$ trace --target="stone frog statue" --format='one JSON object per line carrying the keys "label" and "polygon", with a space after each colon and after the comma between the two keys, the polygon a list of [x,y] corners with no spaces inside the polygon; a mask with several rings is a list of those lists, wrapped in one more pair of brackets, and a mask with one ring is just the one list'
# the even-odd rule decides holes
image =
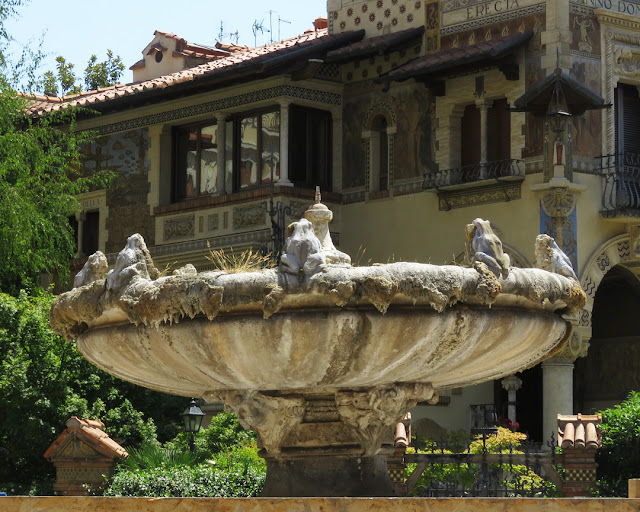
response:
{"label": "stone frog statue", "polygon": [[501,241],[493,231],[491,227],[490,222],[476,217],[473,223],[466,226],[466,235],[468,240],[474,253],[473,257],[473,261],[479,261],[485,263],[490,270],[498,277],[501,275],[507,277],[510,267],[510,259],[508,255],[504,253]]}
{"label": "stone frog statue", "polygon": [[545,234],[541,234],[536,237],[535,249],[536,267],[552,272],[577,280],[576,276],[569,258],[558,246],[553,237]]}
{"label": "stone frog statue", "polygon": [[86,285],[103,278],[108,270],[108,262],[106,256],[100,251],[98,251],[91,255],[80,271],[75,275],[73,288],[77,288]]}
{"label": "stone frog statue", "polygon": [[157,279],[159,273],[154,265],[144,240],[140,234],[134,234],[127,239],[127,244],[123,250],[118,254],[114,269],[107,274],[105,286],[107,290],[117,291],[126,286],[133,277],[138,276],[147,279]]}
{"label": "stone frog statue", "polygon": [[314,232],[313,226],[311,222],[304,218],[289,225],[287,229],[288,237],[285,243],[284,253],[282,254],[280,267],[283,272],[294,274],[303,274],[308,275],[313,274],[319,271],[322,265],[326,264],[326,257],[321,244]]}

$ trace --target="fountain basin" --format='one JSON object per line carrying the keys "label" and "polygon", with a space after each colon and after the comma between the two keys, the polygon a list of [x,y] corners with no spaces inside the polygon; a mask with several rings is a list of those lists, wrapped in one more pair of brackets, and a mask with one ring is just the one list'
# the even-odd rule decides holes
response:
{"label": "fountain basin", "polygon": [[392,427],[410,407],[422,402],[436,403],[439,390],[497,379],[532,366],[562,348],[571,333],[571,324],[562,316],[582,309],[586,297],[564,255],[547,235],[537,241],[537,256],[545,270],[512,268],[488,222],[477,219],[466,230],[475,255],[469,267],[401,263],[352,268],[349,257],[334,248],[326,228],[332,214],[320,202],[309,209],[305,218],[292,225],[279,268],[237,273],[233,270],[199,273],[190,265],[163,277],[156,271],[142,236],[133,235],[117,259],[115,269],[102,278],[107,266],[104,254],[93,255],[76,279],[77,288],[56,298],[51,310],[51,325],[69,339],[76,337],[79,350],[90,362],[116,376],[159,391],[220,401],[236,412],[243,426],[255,430],[268,468],[263,496],[387,496],[395,493],[386,469],[386,454],[392,450]]}
{"label": "fountain basin", "polygon": [[221,315],[212,322],[202,315],[171,325],[149,326],[120,322],[99,323],[79,336],[76,344],[80,351],[91,363],[120,378],[158,391],[185,396],[214,397],[219,390],[315,390],[320,392],[342,388],[347,389],[389,385],[402,382],[428,382],[437,390],[460,387],[503,377],[519,369],[531,367],[562,345],[571,327],[561,316],[545,310],[498,306],[489,308],[473,305],[460,304],[439,313],[429,306],[391,305],[384,315],[372,307],[320,310],[306,308],[296,311],[282,311],[264,320],[261,314]]}

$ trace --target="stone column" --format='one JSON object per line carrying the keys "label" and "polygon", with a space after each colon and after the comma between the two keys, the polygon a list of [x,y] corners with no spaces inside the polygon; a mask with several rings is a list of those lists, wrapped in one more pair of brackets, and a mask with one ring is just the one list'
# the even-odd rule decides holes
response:
{"label": "stone column", "polygon": [[485,99],[476,101],[476,105],[480,112],[480,137],[481,141],[480,154],[480,163],[485,164],[488,160],[488,111],[494,101],[484,100]]}
{"label": "stone column", "polygon": [[553,357],[542,363],[543,383],[543,429],[542,433],[543,449],[549,449],[544,444],[550,439],[552,432],[555,436],[557,430],[557,420],[558,414],[567,415],[573,414],[573,372],[575,359],[586,356],[588,348],[588,343],[584,342],[578,333],[574,332],[564,348]]}
{"label": "stone column", "polygon": [[283,186],[293,186],[293,183],[289,179],[288,158],[289,154],[289,107],[291,102],[288,100],[279,100],[280,108],[280,174],[278,182],[278,185]]}
{"label": "stone column", "polygon": [[226,139],[226,114],[222,112],[216,112],[217,128],[216,127],[217,150],[217,159],[216,164],[217,168],[216,185],[216,189],[219,195],[226,195],[226,185],[225,181],[226,177],[225,145]]}
{"label": "stone column", "polygon": [[512,375],[505,378],[501,380],[502,387],[507,391],[508,395],[508,411],[507,415],[508,419],[512,422],[516,422],[516,395],[517,391],[521,388],[522,384],[522,380],[514,375]]}
{"label": "stone column", "polygon": [[438,162],[441,169],[456,168],[461,166],[461,146],[462,148],[461,134],[462,118],[464,114],[464,107],[460,106],[455,106],[452,110],[448,118],[449,122],[448,150],[449,149],[448,161]]}
{"label": "stone column", "polygon": [[86,212],[77,212],[75,215],[76,220],[78,223],[78,234],[77,247],[76,258],[82,258],[87,256],[82,250],[84,234],[84,223],[86,219]]}

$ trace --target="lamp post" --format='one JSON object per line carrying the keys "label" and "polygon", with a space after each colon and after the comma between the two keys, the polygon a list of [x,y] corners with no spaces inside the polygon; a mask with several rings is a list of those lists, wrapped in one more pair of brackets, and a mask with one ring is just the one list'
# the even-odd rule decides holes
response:
{"label": "lamp post", "polygon": [[194,434],[198,432],[202,424],[202,420],[205,415],[197,405],[195,399],[192,399],[189,406],[181,415],[184,421],[185,431],[191,434],[190,441],[190,449],[192,453],[195,451],[195,443]]}

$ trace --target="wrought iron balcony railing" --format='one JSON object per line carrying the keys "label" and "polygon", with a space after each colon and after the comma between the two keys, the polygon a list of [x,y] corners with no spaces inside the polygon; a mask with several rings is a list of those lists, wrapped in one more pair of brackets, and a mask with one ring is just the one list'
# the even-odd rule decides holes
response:
{"label": "wrought iron balcony railing", "polygon": [[444,170],[428,173],[424,175],[423,189],[438,189],[449,186],[488,181],[491,180],[499,180],[503,178],[524,177],[524,167],[520,168],[521,160],[509,159],[505,159]]}
{"label": "wrought iron balcony railing", "polygon": [[635,216],[640,216],[640,154],[627,152],[616,154],[600,156],[600,168],[603,179],[603,214],[609,215],[629,213]]}

